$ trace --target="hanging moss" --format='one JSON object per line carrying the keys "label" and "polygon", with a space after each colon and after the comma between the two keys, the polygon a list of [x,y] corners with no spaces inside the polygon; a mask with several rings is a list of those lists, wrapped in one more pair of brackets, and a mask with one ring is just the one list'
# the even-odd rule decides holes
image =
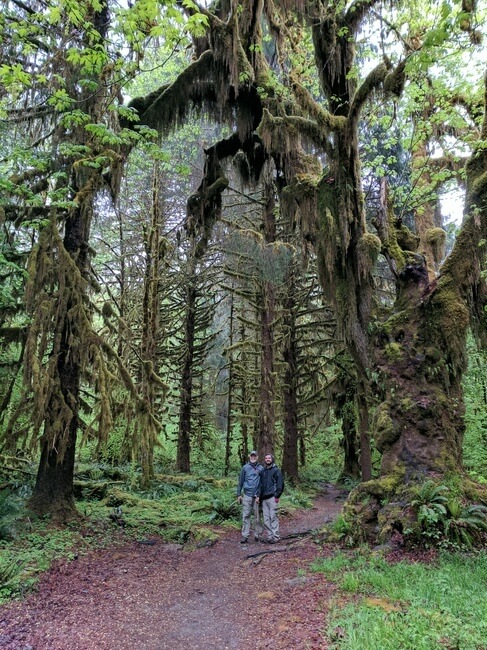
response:
{"label": "hanging moss", "polygon": [[[137,97],[129,102],[128,107],[137,112],[140,121],[134,124],[141,123],[166,134],[179,125],[183,123],[192,109],[208,108],[208,112],[213,110],[216,95],[215,88],[211,82],[214,75],[214,57],[212,51],[208,50],[182,72],[172,84],[165,84],[144,97]],[[134,122],[122,122],[122,126],[133,128]]]}
{"label": "hanging moss", "polygon": [[445,246],[447,234],[445,230],[437,227],[438,228],[433,228],[427,229],[424,235],[425,242],[430,246],[433,256],[435,264],[439,264],[443,258],[445,253]]}
{"label": "hanging moss", "polygon": [[371,273],[374,268],[381,250],[381,239],[372,233],[364,233],[360,238],[357,247],[357,252],[359,273],[362,278],[364,278]]}

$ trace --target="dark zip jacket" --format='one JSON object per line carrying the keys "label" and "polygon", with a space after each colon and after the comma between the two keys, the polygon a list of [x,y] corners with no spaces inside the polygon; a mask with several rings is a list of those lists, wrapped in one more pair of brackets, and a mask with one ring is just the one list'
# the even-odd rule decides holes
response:
{"label": "dark zip jacket", "polygon": [[265,500],[271,498],[271,497],[280,498],[284,488],[284,482],[282,473],[275,463],[268,468],[266,465],[261,475],[260,490],[260,496],[261,500]]}

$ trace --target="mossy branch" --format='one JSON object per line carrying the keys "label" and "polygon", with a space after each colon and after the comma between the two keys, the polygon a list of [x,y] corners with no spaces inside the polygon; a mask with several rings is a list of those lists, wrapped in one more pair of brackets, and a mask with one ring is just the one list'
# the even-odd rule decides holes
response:
{"label": "mossy branch", "polygon": [[296,75],[291,74],[290,77],[292,87],[297,100],[302,109],[307,113],[324,129],[328,131],[337,131],[344,128],[347,120],[341,116],[336,116],[325,110],[316,102],[309,91],[303,86],[299,82]]}
{"label": "mossy branch", "polygon": [[129,102],[129,108],[135,109],[139,116],[139,124],[143,124],[155,129],[161,133],[166,134],[186,120],[192,107],[199,107],[203,104],[209,104],[215,100],[215,91],[213,85],[214,59],[212,51],[207,50],[194,62],[183,71],[172,84],[166,84],[145,97],[138,97]]}
{"label": "mossy branch", "polygon": [[328,132],[321,127],[314,121],[305,117],[295,116],[278,117],[271,115],[267,109],[264,109],[263,119],[258,128],[258,132],[264,143],[267,150],[279,156],[286,155],[295,149],[296,145],[296,135],[304,136],[319,146],[324,150],[329,150],[329,143],[327,139]]}
{"label": "mossy branch", "polygon": [[380,0],[355,0],[349,7],[345,15],[345,21],[352,31],[355,31],[369,11],[376,5],[380,3]]}
{"label": "mossy branch", "polygon": [[388,68],[385,63],[381,63],[372,70],[357,90],[354,96],[351,104],[348,118],[350,123],[354,125],[358,120],[365,103],[371,95],[373,91],[377,89],[383,82],[388,72]]}

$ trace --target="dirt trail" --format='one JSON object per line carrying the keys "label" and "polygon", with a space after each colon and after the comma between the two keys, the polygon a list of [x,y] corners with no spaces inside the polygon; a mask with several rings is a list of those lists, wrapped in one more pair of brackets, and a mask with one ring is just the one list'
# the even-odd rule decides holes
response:
{"label": "dirt trail", "polygon": [[[213,545],[188,551],[179,546],[157,542],[153,545],[132,543],[124,547],[93,552],[76,560],[56,564],[42,579],[38,591],[19,603],[14,603],[0,609],[0,649],[9,650],[240,650],[249,647],[264,649],[322,650],[327,647],[321,634],[328,601],[333,589],[318,576],[307,572],[308,563],[323,551],[309,537],[284,539],[280,545],[270,546],[257,543],[241,545],[238,531],[227,532]],[[281,533],[283,537],[319,527],[340,512],[344,496],[328,485],[311,510],[301,511],[291,518],[281,518]],[[251,556],[262,551],[268,551],[265,555]]]}

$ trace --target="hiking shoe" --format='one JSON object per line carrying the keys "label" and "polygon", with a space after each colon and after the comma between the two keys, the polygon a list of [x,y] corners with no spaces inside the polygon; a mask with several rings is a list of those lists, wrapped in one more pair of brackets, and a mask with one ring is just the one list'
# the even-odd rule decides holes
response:
{"label": "hiking shoe", "polygon": [[257,543],[263,541],[258,535],[255,535],[254,537],[254,541]]}
{"label": "hiking shoe", "polygon": [[241,544],[247,544],[248,542],[248,538],[246,537],[242,537],[240,541]]}

